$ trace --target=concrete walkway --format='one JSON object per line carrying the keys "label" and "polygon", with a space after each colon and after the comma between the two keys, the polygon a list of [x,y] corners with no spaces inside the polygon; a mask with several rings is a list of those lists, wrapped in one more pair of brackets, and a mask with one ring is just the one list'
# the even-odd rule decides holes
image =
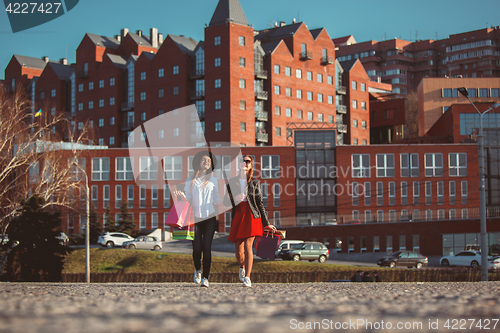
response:
{"label": "concrete walkway", "polygon": [[0,332],[24,333],[175,332],[211,332],[224,333],[243,332],[274,333],[295,331],[306,332],[330,331],[377,332],[441,332],[461,331],[474,332],[483,331],[494,332],[500,329],[498,321],[500,310],[500,282],[479,282],[475,283],[318,283],[296,284],[255,284],[250,288],[245,288],[240,284],[211,284],[209,288],[202,288],[193,283],[125,284],[0,283]]}

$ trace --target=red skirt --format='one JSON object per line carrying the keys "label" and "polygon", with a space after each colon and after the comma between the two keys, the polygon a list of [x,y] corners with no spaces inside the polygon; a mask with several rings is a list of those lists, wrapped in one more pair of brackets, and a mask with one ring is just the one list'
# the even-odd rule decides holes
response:
{"label": "red skirt", "polygon": [[231,242],[235,242],[238,240],[242,240],[246,238],[253,237],[259,237],[263,235],[263,229],[262,222],[261,218],[254,218],[249,205],[247,201],[242,201],[236,208],[235,215],[231,223],[231,227],[230,232],[228,238]]}

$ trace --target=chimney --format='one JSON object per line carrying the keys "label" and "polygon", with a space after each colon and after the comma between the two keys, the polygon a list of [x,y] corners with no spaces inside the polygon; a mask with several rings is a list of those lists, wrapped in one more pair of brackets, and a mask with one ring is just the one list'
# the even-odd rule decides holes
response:
{"label": "chimney", "polygon": [[66,65],[67,65],[67,59],[65,58],[61,58],[60,61],[61,64]]}
{"label": "chimney", "polygon": [[46,62],[44,63],[47,63],[49,62],[49,57],[47,56],[45,56],[41,58]]}
{"label": "chimney", "polygon": [[278,22],[275,22],[275,23],[274,27],[278,27]]}
{"label": "chimney", "polygon": [[116,35],[115,38],[120,44],[121,42],[121,35]]}
{"label": "chimney", "polygon": [[142,37],[142,30],[137,30],[136,33],[139,37]]}
{"label": "chimney", "polygon": [[158,43],[160,47],[163,43],[164,41],[164,39],[163,34],[161,33],[159,33],[158,36]]}
{"label": "chimney", "polygon": [[156,28],[151,28],[150,31],[150,42],[152,46],[152,47],[157,48],[158,46],[158,29]]}
{"label": "chimney", "polygon": [[121,30],[121,39],[123,40],[129,32],[129,29],[125,28]]}
{"label": "chimney", "polygon": [[284,21],[280,21],[279,24],[280,27],[284,27],[286,24],[286,22]]}
{"label": "chimney", "polygon": [[297,23],[297,21],[294,17],[293,22],[293,24]]}

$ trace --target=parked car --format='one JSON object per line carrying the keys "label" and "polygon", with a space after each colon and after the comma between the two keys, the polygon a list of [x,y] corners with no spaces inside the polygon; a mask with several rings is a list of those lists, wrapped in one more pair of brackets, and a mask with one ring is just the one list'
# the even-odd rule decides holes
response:
{"label": "parked car", "polygon": [[397,267],[397,266],[410,268],[414,267],[419,269],[428,264],[428,258],[424,256],[417,252],[404,250],[400,250],[392,253],[390,255],[382,257],[383,258],[378,259],[377,264],[380,266],[388,266],[391,268]]}
{"label": "parked car", "polygon": [[440,263],[442,267],[455,266],[468,266],[472,268],[476,268],[480,266],[481,260],[481,253],[473,251],[462,251],[454,255],[449,256],[445,256],[440,259]]}
{"label": "parked car", "polygon": [[155,237],[151,236],[140,236],[131,241],[127,241],[123,243],[123,247],[127,248],[128,249],[142,249],[158,251],[162,248],[163,245],[164,244]]}
{"label": "parked car", "polygon": [[323,244],[318,242],[303,242],[295,245],[290,249],[281,250],[280,255],[284,260],[291,260],[295,261],[304,260],[308,260],[311,262],[317,260],[321,263],[323,263],[328,259],[329,255],[329,251],[327,247]]}
{"label": "parked car", "polygon": [[304,241],[302,240],[282,240],[275,253],[275,257],[277,258],[281,258],[281,251],[284,250],[289,249],[295,245],[298,244],[304,243]]}
{"label": "parked car", "polygon": [[500,256],[496,256],[487,260],[489,260],[489,269],[500,269]]}
{"label": "parked car", "polygon": [[122,246],[124,242],[133,240],[135,239],[127,234],[119,232],[106,232],[106,233],[98,237],[98,244],[100,244],[109,248],[111,248],[115,246]]}

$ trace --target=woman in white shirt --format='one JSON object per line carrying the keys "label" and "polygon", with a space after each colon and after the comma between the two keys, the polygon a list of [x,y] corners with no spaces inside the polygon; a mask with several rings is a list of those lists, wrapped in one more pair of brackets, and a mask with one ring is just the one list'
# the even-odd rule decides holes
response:
{"label": "woman in white shirt", "polygon": [[[201,287],[209,287],[208,281],[211,265],[211,247],[213,238],[217,225],[215,206],[223,202],[219,195],[217,179],[212,174],[217,162],[211,152],[205,151],[201,151],[195,155],[192,162],[192,166],[195,173],[192,178],[188,178],[185,184],[185,192],[177,191],[172,192],[174,196],[180,195],[183,200],[189,201],[194,210],[195,224],[195,234],[193,242],[193,258],[195,269],[194,278],[194,282],[201,283]],[[203,271],[201,259],[203,253]]]}

